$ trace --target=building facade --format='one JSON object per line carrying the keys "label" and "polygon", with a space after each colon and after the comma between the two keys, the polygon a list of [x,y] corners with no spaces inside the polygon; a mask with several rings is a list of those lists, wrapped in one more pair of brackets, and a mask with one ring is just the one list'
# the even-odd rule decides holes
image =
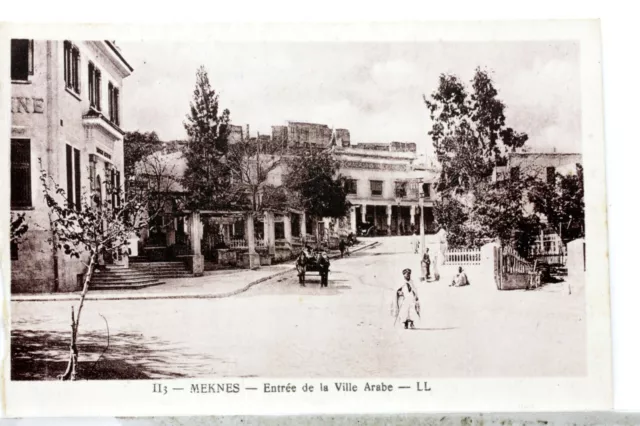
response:
{"label": "building facade", "polygon": [[[556,174],[566,175],[577,174],[577,165],[582,164],[582,155],[578,153],[533,152],[525,153],[509,153],[506,166],[495,168],[493,176],[494,181],[518,180],[527,177],[552,183],[556,181]],[[562,236],[549,226],[544,226],[530,250],[530,256],[542,262],[552,264],[564,264],[566,259],[566,248],[562,240]],[[528,203],[526,207],[527,213],[534,214],[534,208],[532,203]],[[546,216],[540,215],[543,225],[547,222]]]}
{"label": "building facade", "polygon": [[[429,169],[418,161],[415,144],[400,145],[396,143],[380,144],[366,144],[360,143],[352,147],[344,148],[336,146],[334,152],[340,163],[340,175],[345,176],[349,202],[353,205],[350,212],[349,223],[352,232],[356,232],[361,227],[375,226],[376,232],[380,235],[389,235],[408,234],[420,231],[420,221],[423,220],[426,233],[435,233],[433,209],[434,194],[433,185],[437,177],[437,171]],[[425,194],[421,205],[420,198],[421,193]]]}
{"label": "building facade", "polygon": [[550,179],[554,179],[556,172],[565,175],[577,172],[576,164],[582,164],[582,155],[577,153],[537,152],[527,152],[517,153],[508,153],[507,166],[495,168],[493,177],[494,181],[502,181],[508,179],[516,179],[522,176],[526,176],[549,181]]}
{"label": "building facade", "polygon": [[123,137],[121,109],[123,80],[134,71],[112,41],[67,41],[11,40],[11,211],[15,214],[25,214],[29,228],[21,242],[12,247],[12,292],[45,292],[78,290],[86,269],[81,260],[72,260],[48,243],[50,236],[48,214],[40,181],[40,167],[66,191],[68,206],[79,206],[83,195],[94,184],[109,181],[119,186],[123,175]]}

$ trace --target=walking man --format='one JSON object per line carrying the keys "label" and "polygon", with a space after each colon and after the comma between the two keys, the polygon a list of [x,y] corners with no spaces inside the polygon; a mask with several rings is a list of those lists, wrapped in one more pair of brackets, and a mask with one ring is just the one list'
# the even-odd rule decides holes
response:
{"label": "walking man", "polygon": [[401,323],[403,323],[405,329],[415,328],[414,320],[415,321],[420,318],[420,309],[419,300],[415,286],[411,280],[411,270],[407,268],[403,270],[404,284],[396,291],[396,305],[397,309],[396,324],[399,318]]}

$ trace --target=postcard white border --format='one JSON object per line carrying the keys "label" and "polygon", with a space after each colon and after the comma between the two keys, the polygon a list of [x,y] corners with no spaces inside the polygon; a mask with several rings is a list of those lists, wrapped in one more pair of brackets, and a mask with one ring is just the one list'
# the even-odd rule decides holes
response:
{"label": "postcard white border", "polygon": [[[2,406],[3,412],[10,416],[122,416],[244,414],[277,414],[431,412],[604,410],[612,408],[611,353],[607,224],[606,206],[600,28],[598,21],[504,21],[500,22],[427,22],[328,24],[230,24],[169,26],[165,25],[114,25],[2,24],[0,31],[1,68],[0,73],[0,129],[8,141],[10,132],[8,42],[12,36],[45,39],[76,39],[238,41],[297,41],[482,41],[575,40],[581,43],[581,56],[583,161],[585,170],[587,249],[589,271],[586,279],[588,375],[583,378],[526,378],[443,380],[426,377],[409,380],[385,380],[396,385],[427,380],[433,391],[384,394],[320,392],[270,395],[259,392],[208,395],[174,394],[170,397],[151,394],[152,381],[36,382],[11,382],[8,352],[9,333],[5,333]],[[160,381],[175,387],[208,382],[238,382],[244,387],[261,387],[268,379],[264,379]],[[295,384],[300,388],[305,383],[344,381],[349,378],[321,379],[277,379],[270,382]],[[10,285],[4,285],[3,322],[4,331],[10,328]],[[8,247],[2,242],[2,279],[5,284],[10,281]],[[0,169],[8,183],[9,143],[0,157]],[[9,205],[8,185],[3,185],[0,190],[2,205]],[[8,210],[0,215],[3,232],[8,230]],[[367,380],[348,380],[362,386]],[[370,382],[380,382],[382,378],[371,378]]]}

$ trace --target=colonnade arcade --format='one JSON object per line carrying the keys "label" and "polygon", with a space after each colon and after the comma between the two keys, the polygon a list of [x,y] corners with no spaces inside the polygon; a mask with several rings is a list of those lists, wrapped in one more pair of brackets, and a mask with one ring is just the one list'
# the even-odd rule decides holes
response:
{"label": "colonnade arcade", "polygon": [[[421,211],[419,204],[408,204],[404,203],[396,204],[354,204],[350,210],[350,224],[351,232],[356,233],[361,226],[368,227],[375,226],[377,235],[406,235],[420,231]],[[426,233],[431,233],[435,232],[433,211],[433,206],[423,206],[424,218],[422,218]]]}

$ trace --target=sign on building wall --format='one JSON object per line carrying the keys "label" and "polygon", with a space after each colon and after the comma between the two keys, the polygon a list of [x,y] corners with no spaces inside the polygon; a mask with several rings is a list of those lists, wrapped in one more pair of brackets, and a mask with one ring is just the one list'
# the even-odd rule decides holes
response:
{"label": "sign on building wall", "polygon": [[19,114],[23,113],[28,114],[40,114],[44,113],[44,98],[24,97],[11,97],[11,112],[14,113]]}

